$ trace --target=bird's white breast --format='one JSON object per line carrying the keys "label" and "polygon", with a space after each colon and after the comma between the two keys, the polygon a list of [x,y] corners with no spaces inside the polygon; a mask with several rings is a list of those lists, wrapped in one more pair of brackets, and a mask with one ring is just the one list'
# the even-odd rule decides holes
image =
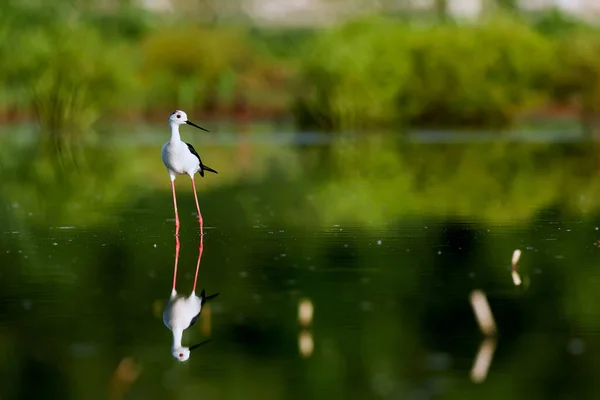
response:
{"label": "bird's white breast", "polygon": [[189,149],[185,143],[181,141],[173,142],[169,141],[163,146],[161,154],[163,162],[168,170],[176,174],[183,174],[194,175],[199,169],[199,159],[189,151]]}
{"label": "bird's white breast", "polygon": [[176,297],[167,307],[163,315],[163,321],[167,327],[171,328],[176,325],[182,329],[186,329],[189,325],[192,319],[200,312],[201,306],[199,299],[196,297]]}

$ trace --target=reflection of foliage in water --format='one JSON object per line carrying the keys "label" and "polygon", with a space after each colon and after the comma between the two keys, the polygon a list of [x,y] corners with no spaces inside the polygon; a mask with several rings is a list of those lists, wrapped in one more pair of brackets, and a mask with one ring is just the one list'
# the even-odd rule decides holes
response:
{"label": "reflection of foliage in water", "polygon": [[135,163],[130,163],[127,152],[116,148],[86,147],[63,143],[61,153],[57,152],[53,145],[44,142],[5,146],[2,149],[1,175],[3,184],[1,191],[4,202],[15,205],[8,218],[16,222],[25,222],[29,213],[35,215],[34,220],[40,223],[52,225],[61,221],[76,221],[82,225],[105,223],[112,217],[107,211],[113,204],[124,201],[134,194],[128,188],[132,183],[139,166]]}
{"label": "reflection of foliage in water", "polygon": [[407,143],[391,144],[387,139],[373,138],[356,145],[332,146],[331,157],[336,173],[318,192],[317,202],[323,205],[321,216],[324,222],[351,221],[361,224],[370,221],[378,223],[404,215],[458,215],[490,221],[526,221],[545,208],[564,207],[574,212],[587,212],[597,209],[596,194],[599,190],[596,152],[594,144],[553,145],[547,144],[521,144],[508,142],[462,145],[418,145]]}
{"label": "reflection of foliage in water", "polygon": [[[494,222],[509,220],[526,222],[541,211],[558,207],[577,213],[596,211],[599,186],[596,150],[594,144],[532,144],[511,142],[421,145],[392,139],[384,135],[372,135],[368,138],[352,140],[341,138],[324,146],[307,146],[296,149],[287,145],[256,146],[246,137],[230,148],[201,144],[205,162],[221,172],[211,179],[199,179],[199,188],[209,203],[226,201],[229,207],[215,207],[216,221],[234,209],[260,224],[282,218],[290,223],[301,224],[308,220],[321,224],[350,223],[360,225],[388,222],[405,215],[460,216]],[[115,216],[105,211],[112,206],[141,201],[152,190],[169,190],[163,166],[157,155],[161,144],[143,146],[111,144],[111,137],[104,137],[100,146],[64,141],[61,154],[43,144],[19,144],[11,139],[2,146],[2,190],[7,203],[21,203],[24,209],[43,215],[45,220],[67,224],[94,224]],[[178,191],[185,195],[192,189],[187,179],[177,180]]]}

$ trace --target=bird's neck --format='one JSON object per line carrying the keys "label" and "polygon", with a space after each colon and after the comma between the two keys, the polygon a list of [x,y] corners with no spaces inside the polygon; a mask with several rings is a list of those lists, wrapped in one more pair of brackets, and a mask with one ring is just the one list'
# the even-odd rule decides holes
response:
{"label": "bird's neck", "polygon": [[182,337],[183,330],[177,328],[173,328],[172,331],[173,338],[172,349],[173,351],[182,347],[181,345]]}
{"label": "bird's neck", "polygon": [[170,138],[171,143],[178,142],[182,141],[181,140],[179,130],[179,125],[174,123],[172,123],[170,124],[171,134],[171,140]]}

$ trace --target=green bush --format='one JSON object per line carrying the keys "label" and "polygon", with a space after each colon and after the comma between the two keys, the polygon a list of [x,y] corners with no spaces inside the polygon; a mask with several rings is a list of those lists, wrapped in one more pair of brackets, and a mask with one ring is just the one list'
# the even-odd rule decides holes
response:
{"label": "green bush", "polygon": [[523,24],[511,21],[502,20],[475,26],[441,26],[415,33],[410,56],[413,62],[413,69],[407,86],[400,96],[399,108],[407,107],[411,112],[408,123],[419,126],[471,127],[494,126],[500,127],[508,125],[522,112],[547,100],[549,83],[554,72],[554,56],[553,43]]}
{"label": "green bush", "polygon": [[258,108],[265,104],[274,108],[286,106],[280,103],[290,79],[291,67],[287,61],[270,54],[254,41],[247,39],[243,31],[220,27],[215,29],[185,26],[180,28],[166,28],[158,30],[146,38],[142,46],[143,54],[143,64],[141,72],[147,93],[146,106],[150,108],[163,106],[169,104],[188,109],[200,108],[233,108],[237,102],[243,102]]}
{"label": "green bush", "polygon": [[144,60],[141,72],[147,92],[147,106],[152,107],[169,104],[192,109],[202,105],[208,100],[218,101],[232,96],[235,85],[236,72],[242,68],[243,64],[251,55],[241,36],[238,32],[226,30],[210,30],[197,27],[185,27],[181,28],[168,28],[157,31],[147,37],[142,46]]}
{"label": "green bush", "polygon": [[548,37],[555,38],[560,38],[579,31],[586,30],[592,30],[592,27],[586,22],[570,14],[567,14],[555,8],[544,12],[534,14],[531,18],[531,24],[535,30]]}
{"label": "green bush", "polygon": [[577,32],[563,38],[560,42],[557,51],[560,62],[560,69],[554,85],[554,93],[557,100],[572,101],[579,105],[584,116],[600,114],[600,37],[597,32]]}
{"label": "green bush", "polygon": [[134,56],[131,48],[124,48],[117,43],[104,41],[97,32],[75,22],[68,24],[63,21],[55,24],[11,31],[7,33],[0,50],[3,56],[10,55],[10,61],[2,66],[4,101],[11,104],[20,104],[32,110],[41,126],[53,134],[65,130],[73,132],[83,129],[96,120],[102,113],[125,104],[134,87]]}
{"label": "green bush", "polygon": [[302,67],[302,89],[296,103],[296,111],[300,123],[304,125],[333,128],[390,123],[399,117],[397,102],[398,96],[407,85],[411,77],[412,61],[409,56],[410,46],[409,29],[392,21],[373,18],[351,23],[324,33],[315,39],[312,52],[307,56]]}
{"label": "green bush", "polygon": [[127,4],[108,13],[74,8],[70,0],[59,0],[34,6],[13,2],[0,15],[0,115],[34,115],[48,133],[79,132],[104,115],[132,116],[141,112],[177,108],[225,111],[263,111],[293,114],[301,128],[339,130],[348,128],[431,127],[457,128],[480,127],[508,127],[528,112],[556,102],[569,102],[586,117],[600,113],[600,41],[597,29],[555,12],[525,19],[502,17],[469,24],[417,24],[390,17],[370,16],[327,29],[232,28],[220,25],[199,27],[177,18],[159,18]]}
{"label": "green bush", "polygon": [[315,41],[313,52],[302,67],[305,93],[300,94],[297,103],[297,117],[302,123],[331,128],[355,127],[360,125],[389,124],[428,126],[502,126],[508,124],[520,112],[547,99],[547,85],[554,72],[552,42],[522,23],[501,20],[484,25],[442,25],[429,28],[406,25],[385,18],[376,18],[365,21],[353,22],[325,33]]}

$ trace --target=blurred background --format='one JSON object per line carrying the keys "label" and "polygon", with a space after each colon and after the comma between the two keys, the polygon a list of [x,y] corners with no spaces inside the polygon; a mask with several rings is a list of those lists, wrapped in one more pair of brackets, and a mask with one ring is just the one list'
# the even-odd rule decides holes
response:
{"label": "blurred background", "polygon": [[[397,398],[410,399],[521,398],[560,399],[600,397],[600,255],[600,2],[589,0],[4,0],[0,7],[0,399],[186,399]],[[159,149],[169,139],[168,116],[179,108],[210,133],[182,127],[183,140],[194,144],[204,163],[220,173],[196,179],[206,230],[198,286],[222,294],[203,310],[199,322],[184,333],[184,345],[212,338],[184,364],[170,358],[171,332],[162,323],[162,310],[170,293],[175,249],[172,197]],[[178,291],[189,294],[198,255],[199,235],[189,178],[176,180],[182,225]]]}

